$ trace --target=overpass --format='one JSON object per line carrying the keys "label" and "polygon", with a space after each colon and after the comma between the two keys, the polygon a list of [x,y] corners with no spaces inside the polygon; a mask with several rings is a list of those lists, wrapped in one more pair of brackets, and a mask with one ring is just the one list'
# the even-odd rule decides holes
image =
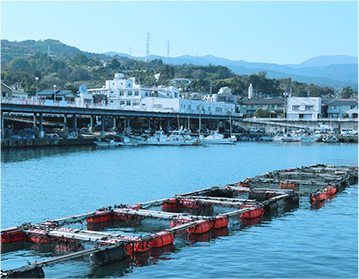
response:
{"label": "overpass", "polygon": [[200,122],[202,120],[212,121],[214,127],[218,121],[238,121],[243,118],[238,114],[201,114],[177,112],[150,111],[144,110],[131,110],[110,108],[105,106],[99,107],[63,106],[55,105],[51,106],[35,104],[24,104],[8,102],[1,103],[1,127],[2,135],[3,137],[4,123],[5,119],[9,119],[10,114],[27,115],[32,114],[34,118],[38,117],[39,121],[39,136],[43,137],[43,125],[45,116],[58,116],[66,118],[71,115],[73,119],[73,127],[77,127],[77,123],[76,119],[80,117],[90,119],[90,125],[93,126],[93,117],[101,117],[101,135],[105,135],[105,119],[113,119],[113,123],[115,127],[118,119],[124,119],[129,127],[131,119],[136,118],[148,118],[148,126],[150,127],[151,118],[157,118],[161,120],[167,120],[167,127],[169,127],[172,120],[177,119],[178,126],[182,123],[184,127],[186,122],[189,123],[190,119],[196,119]]}

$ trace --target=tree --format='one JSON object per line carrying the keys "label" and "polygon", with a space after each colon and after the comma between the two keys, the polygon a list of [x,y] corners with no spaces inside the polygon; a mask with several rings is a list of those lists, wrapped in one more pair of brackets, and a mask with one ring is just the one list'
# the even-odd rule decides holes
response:
{"label": "tree", "polygon": [[121,65],[119,61],[115,58],[113,58],[109,65],[109,69],[110,68],[114,70],[119,69]]}
{"label": "tree", "polygon": [[268,110],[264,110],[260,108],[258,108],[255,112],[255,116],[259,118],[263,118],[268,117],[269,113]]}
{"label": "tree", "polygon": [[357,92],[353,90],[350,86],[343,88],[339,95],[341,97],[339,98],[348,99],[353,98],[354,95],[358,93]]}
{"label": "tree", "polygon": [[82,65],[87,63],[88,62],[88,58],[82,53],[79,53],[75,55],[73,59],[73,63],[77,65]]}

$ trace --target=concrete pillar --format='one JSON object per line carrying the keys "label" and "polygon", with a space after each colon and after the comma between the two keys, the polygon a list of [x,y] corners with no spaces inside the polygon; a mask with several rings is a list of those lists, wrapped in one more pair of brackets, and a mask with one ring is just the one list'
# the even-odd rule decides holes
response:
{"label": "concrete pillar", "polygon": [[5,132],[4,127],[5,129],[4,120],[4,114],[5,113],[1,112],[1,138],[4,138],[5,134]]}
{"label": "concrete pillar", "polygon": [[113,119],[113,127],[116,128],[117,128],[117,120],[115,116]]}
{"label": "concrete pillar", "polygon": [[33,118],[34,123],[33,121],[33,127],[36,128],[36,113],[34,113]]}
{"label": "concrete pillar", "polygon": [[170,120],[171,119],[167,118],[167,129],[169,132],[170,128]]}
{"label": "concrete pillar", "polygon": [[38,138],[42,138],[44,137],[43,124],[43,116],[41,112],[39,115],[39,127]]}
{"label": "concrete pillar", "polygon": [[93,122],[93,116],[90,116],[90,126],[93,130],[94,126],[94,122],[93,124],[94,120]]}
{"label": "concrete pillar", "polygon": [[101,119],[101,129],[100,136],[103,137],[105,136],[105,116],[102,116]]}
{"label": "concrete pillar", "polygon": [[149,116],[148,121],[148,129],[152,128],[151,127],[151,118]]}
{"label": "concrete pillar", "polygon": [[77,117],[74,113],[73,115],[72,122],[73,129],[76,129],[77,127]]}
{"label": "concrete pillar", "polygon": [[67,116],[65,113],[64,118],[64,128],[63,126],[64,130],[67,126]]}

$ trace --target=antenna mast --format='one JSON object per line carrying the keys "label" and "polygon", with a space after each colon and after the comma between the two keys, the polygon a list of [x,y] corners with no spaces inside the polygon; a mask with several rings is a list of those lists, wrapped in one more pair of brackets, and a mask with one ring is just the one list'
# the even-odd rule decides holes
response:
{"label": "antenna mast", "polygon": [[167,41],[167,64],[170,64],[170,41]]}
{"label": "antenna mast", "polygon": [[146,47],[146,53],[145,62],[149,62],[150,58],[149,47],[149,43],[151,40],[151,36],[149,32],[147,32]]}

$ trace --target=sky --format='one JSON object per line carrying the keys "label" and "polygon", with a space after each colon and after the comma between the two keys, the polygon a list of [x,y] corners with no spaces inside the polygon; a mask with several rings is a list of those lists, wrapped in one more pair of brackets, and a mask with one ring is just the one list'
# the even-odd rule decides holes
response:
{"label": "sky", "polygon": [[322,55],[348,55],[358,57],[358,1],[151,1],[7,1],[1,0],[1,39],[12,41],[55,39],[84,51],[99,53],[110,51],[120,52],[142,57],[146,56],[146,45],[147,33],[150,33],[149,54],[167,57],[168,41],[170,45],[170,58],[188,54],[194,56],[212,55],[233,60],[244,60],[250,62],[261,62],[283,64],[298,64],[312,57]]}

